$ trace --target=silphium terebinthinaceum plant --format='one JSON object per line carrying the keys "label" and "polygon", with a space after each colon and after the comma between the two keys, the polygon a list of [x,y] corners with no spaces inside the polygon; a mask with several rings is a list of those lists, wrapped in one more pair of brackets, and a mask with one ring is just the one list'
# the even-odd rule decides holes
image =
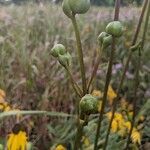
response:
{"label": "silphium terebinthinaceum plant", "polygon": [[[119,20],[120,0],[116,0],[115,7],[114,19],[112,22],[108,23],[105,29],[106,30],[101,33],[100,33],[98,37],[98,41],[100,49],[96,62],[94,66],[93,71],[89,80],[89,82],[87,82],[85,69],[84,63],[82,46],[79,29],[76,18],[76,15],[84,14],[89,10],[90,6],[90,0],[63,0],[62,7],[64,13],[71,21],[74,28],[75,35],[76,39],[76,43],[78,56],[78,61],[80,66],[80,70],[82,82],[82,88],[77,84],[73,77],[70,66],[71,62],[71,56],[70,54],[62,44],[56,44],[51,50],[51,55],[55,57],[59,62],[66,70],[69,76],[74,90],[78,96],[77,105],[76,104],[77,116],[77,131],[75,140],[74,145],[74,150],[77,150],[82,148],[81,139],[83,132],[83,128],[87,125],[88,121],[88,116],[92,114],[98,113],[98,107],[99,103],[97,98],[91,95],[90,91],[90,87],[96,75],[101,58],[102,52],[107,48],[111,46],[111,51],[108,66],[105,83],[101,109],[99,116],[94,146],[94,150],[98,150],[98,142],[101,125],[102,119],[103,121],[104,110],[106,103],[108,89],[111,79],[112,73],[112,69],[114,58],[114,54],[115,52],[117,39],[124,35],[123,34],[124,28],[122,24]],[[130,48],[130,52],[124,69],[120,83],[118,88],[117,99],[119,98],[119,93],[122,86],[130,59],[133,52],[134,51],[139,47],[140,43],[141,42],[137,43],[136,42],[142,21],[143,13],[145,11],[142,11],[138,26],[137,27],[133,42]],[[112,116],[104,145],[104,149],[106,149],[109,134],[112,120],[114,116],[112,114]],[[116,105],[115,103],[113,114],[115,113]]]}

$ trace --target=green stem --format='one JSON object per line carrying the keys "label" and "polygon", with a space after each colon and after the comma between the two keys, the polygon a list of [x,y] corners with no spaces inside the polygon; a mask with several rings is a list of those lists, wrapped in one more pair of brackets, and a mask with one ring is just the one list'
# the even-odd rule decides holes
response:
{"label": "green stem", "polygon": [[[122,87],[125,77],[125,75],[127,71],[130,60],[132,56],[133,51],[131,50],[130,50],[126,63],[124,68],[123,73],[121,77],[121,78],[118,88],[117,92],[117,96],[114,101],[112,110],[112,114],[109,125],[106,135],[105,144],[104,149],[106,149],[106,145],[107,145],[110,132],[112,123],[114,116],[117,106],[117,103],[120,98],[120,91]],[[135,33],[132,43],[132,46],[130,47],[134,46],[137,40],[139,32],[140,32],[141,24],[143,20],[143,18],[147,4],[147,2],[149,1],[145,0],[144,3],[141,14],[139,20]]]}
{"label": "green stem", "polygon": [[131,122],[131,126],[128,136],[126,147],[125,149],[129,150],[127,149],[129,149],[130,139],[134,125],[135,121],[136,111],[136,106],[137,98],[137,94],[139,83],[139,74],[140,66],[141,62],[140,64],[141,60],[140,62],[141,58],[140,49],[139,52],[139,56],[137,65],[134,67],[137,68],[135,74],[135,83],[134,87],[135,85],[134,89],[134,93],[133,106],[133,117]]}
{"label": "green stem", "polygon": [[[107,98],[108,87],[109,87],[110,82],[112,74],[112,69],[114,56],[115,50],[115,38],[113,37],[112,45],[111,50],[110,58],[108,67],[106,77],[104,92],[103,96],[103,100],[101,110],[99,116],[97,129],[96,134],[94,146],[94,150],[98,150],[98,143],[99,135],[101,127],[101,123],[103,118],[104,110]],[[119,18],[120,2],[120,0],[116,0],[115,7],[115,9],[114,20],[118,20]]]}
{"label": "green stem", "polygon": [[150,0],[148,2],[148,6],[146,15],[145,20],[144,29],[142,39],[141,49],[143,49],[145,41],[146,33],[148,28],[148,24],[150,15]]}
{"label": "green stem", "polygon": [[66,70],[70,78],[72,86],[74,90],[79,97],[82,97],[82,92],[80,88],[73,78],[73,76],[71,72],[69,67],[65,67]]}
{"label": "green stem", "polygon": [[81,146],[81,140],[84,126],[81,124],[80,125],[80,120],[78,120],[78,125],[77,132],[76,136],[73,150],[79,150],[79,149]]}
{"label": "green stem", "polygon": [[115,41],[113,38],[112,48],[110,56],[110,58],[107,72],[105,85],[103,97],[103,100],[101,110],[99,116],[97,129],[96,134],[95,142],[94,146],[94,150],[97,150],[97,145],[100,131],[102,119],[103,119],[104,110],[107,98],[107,94],[108,88],[111,78],[112,71],[113,61],[115,49]]}
{"label": "green stem", "polygon": [[87,92],[89,92],[90,86],[92,83],[97,73],[98,68],[101,60],[101,56],[103,49],[103,45],[100,49],[100,53],[98,55],[97,60],[94,66],[93,71],[91,75],[90,81],[89,81],[87,89]]}
{"label": "green stem", "polygon": [[86,79],[85,72],[85,68],[83,58],[83,54],[81,41],[79,32],[78,27],[74,13],[72,18],[71,18],[75,33],[77,45],[78,54],[78,58],[79,60],[81,73],[82,81],[83,95],[85,95],[87,91]]}

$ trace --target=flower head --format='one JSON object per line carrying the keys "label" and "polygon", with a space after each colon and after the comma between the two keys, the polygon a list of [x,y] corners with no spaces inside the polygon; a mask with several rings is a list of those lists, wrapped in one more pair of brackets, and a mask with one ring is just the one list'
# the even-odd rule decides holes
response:
{"label": "flower head", "polygon": [[25,132],[20,124],[16,124],[12,130],[12,133],[10,134],[9,135],[7,143],[7,149],[10,150],[26,150],[27,142],[27,137],[26,132]]}
{"label": "flower head", "polygon": [[112,105],[114,98],[118,95],[116,93],[111,86],[109,86],[107,94],[110,105]]}
{"label": "flower head", "polygon": [[135,143],[141,144],[141,136],[140,132],[138,132],[136,128],[133,128],[133,130],[131,136],[132,142]]}
{"label": "flower head", "polygon": [[68,150],[62,145],[60,144],[56,146],[55,150]]}

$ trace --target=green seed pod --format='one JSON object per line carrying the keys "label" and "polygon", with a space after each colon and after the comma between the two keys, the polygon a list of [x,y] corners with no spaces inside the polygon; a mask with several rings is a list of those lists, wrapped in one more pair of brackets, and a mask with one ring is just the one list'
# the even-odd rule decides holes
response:
{"label": "green seed pod", "polygon": [[83,14],[87,12],[89,10],[90,6],[90,0],[69,0],[69,4],[70,8],[74,14]]}
{"label": "green seed pod", "polygon": [[120,37],[123,33],[123,28],[122,24],[118,21],[112,21],[114,22],[110,22],[106,27],[106,31],[109,35],[110,34],[115,37]]}
{"label": "green seed pod", "polygon": [[112,41],[112,35],[109,35],[103,38],[103,47],[106,48],[111,45]]}
{"label": "green seed pod", "polygon": [[66,53],[67,52],[65,48],[62,44],[57,44],[55,45],[54,45],[50,52],[50,54],[54,57],[58,57],[60,53],[61,56],[62,55]]}
{"label": "green seed pod", "polygon": [[80,102],[80,109],[82,113],[89,114],[96,113],[98,110],[98,102],[97,98],[91,95],[91,94],[87,94],[83,97],[82,98]]}
{"label": "green seed pod", "polygon": [[68,3],[69,0],[63,0],[62,7],[64,14],[70,18],[72,17],[72,12],[69,5],[69,1]]}
{"label": "green seed pod", "polygon": [[98,37],[98,40],[101,45],[102,45],[104,37],[106,37],[108,34],[105,32],[101,32]]}
{"label": "green seed pod", "polygon": [[27,150],[33,150],[33,144],[30,142],[28,142],[27,145]]}
{"label": "green seed pod", "polygon": [[1,143],[0,146],[0,150],[4,150],[4,147]]}
{"label": "green seed pod", "polygon": [[63,55],[59,55],[58,59],[60,64],[65,67],[70,65],[71,61],[71,56],[68,51],[67,53]]}

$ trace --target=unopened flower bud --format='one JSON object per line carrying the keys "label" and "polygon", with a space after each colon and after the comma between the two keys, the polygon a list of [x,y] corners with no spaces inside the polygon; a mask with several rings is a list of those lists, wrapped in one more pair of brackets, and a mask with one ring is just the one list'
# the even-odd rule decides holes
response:
{"label": "unopened flower bud", "polygon": [[60,53],[61,56],[62,55],[66,53],[67,52],[65,48],[62,44],[57,44],[55,45],[54,45],[50,52],[50,54],[54,57],[58,57]]}
{"label": "unopened flower bud", "polygon": [[63,0],[62,7],[64,14],[70,18],[72,17],[72,12],[69,5],[69,0]]}
{"label": "unopened flower bud", "polygon": [[118,21],[112,21],[114,22],[110,22],[106,27],[106,31],[109,35],[110,34],[115,37],[120,37],[123,33],[123,28],[122,24]]}
{"label": "unopened flower bud", "polygon": [[87,12],[89,10],[90,6],[90,0],[69,0],[69,4],[71,11],[75,14],[83,14]]}
{"label": "unopened flower bud", "polygon": [[71,56],[68,51],[67,53],[63,55],[59,55],[58,58],[60,64],[65,67],[70,65],[71,60]]}
{"label": "unopened flower bud", "polygon": [[98,40],[101,45],[102,45],[104,37],[106,37],[108,34],[105,32],[101,32],[98,37]]}
{"label": "unopened flower bud", "polygon": [[98,110],[98,102],[97,98],[91,95],[91,94],[87,94],[83,97],[82,98],[80,102],[80,109],[82,113],[89,114],[96,113]]}
{"label": "unopened flower bud", "polygon": [[112,35],[107,35],[109,36],[104,37],[103,42],[103,47],[105,48],[111,45],[112,41]]}

